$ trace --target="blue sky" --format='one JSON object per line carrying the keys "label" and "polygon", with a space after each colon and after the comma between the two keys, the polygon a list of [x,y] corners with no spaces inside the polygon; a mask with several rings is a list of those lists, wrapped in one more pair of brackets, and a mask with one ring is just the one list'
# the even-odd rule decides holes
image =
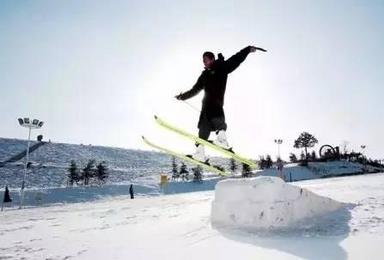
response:
{"label": "blue sky", "polygon": [[[229,139],[237,150],[251,157],[269,153],[275,156],[277,148],[273,141],[276,137],[283,139],[282,153],[285,158],[292,151],[299,152],[292,147],[294,139],[304,130],[316,135],[320,144],[340,145],[344,141],[349,141],[349,149],[360,150],[360,145],[365,144],[367,155],[384,159],[383,91],[384,75],[384,3],[379,1],[136,1],[0,1],[0,84],[2,100],[0,104],[0,137],[25,138],[28,133],[17,124],[16,119],[21,116],[36,117],[46,122],[45,127],[34,134],[42,133],[47,139],[58,142],[93,144],[131,148],[148,149],[140,140],[141,135],[186,152],[194,150],[190,143],[157,127],[151,116],[157,114],[192,132],[196,131],[198,114],[186,104],[173,100],[174,95],[191,87],[203,69],[201,56],[204,51],[222,52],[227,58],[247,45],[254,44],[268,49],[267,53],[254,53],[229,77],[225,105]],[[195,106],[200,107],[201,94],[190,101]]]}

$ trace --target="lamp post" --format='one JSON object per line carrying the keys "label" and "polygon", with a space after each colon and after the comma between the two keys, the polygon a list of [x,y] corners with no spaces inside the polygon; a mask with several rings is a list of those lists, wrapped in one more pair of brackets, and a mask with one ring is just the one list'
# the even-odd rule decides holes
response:
{"label": "lamp post", "polygon": [[366,147],[366,145],[362,145],[360,146],[361,148],[361,152],[363,155],[364,150]]}
{"label": "lamp post", "polygon": [[367,160],[364,155],[363,152],[364,154],[364,150],[366,147],[366,145],[362,145],[360,146],[361,148],[361,152],[363,163],[364,168],[364,172],[367,172]]}
{"label": "lamp post", "polygon": [[24,166],[24,171],[22,184],[20,192],[20,210],[22,207],[24,198],[24,194],[25,182],[27,173],[27,169],[29,160],[29,152],[30,144],[31,130],[34,129],[38,129],[42,127],[44,123],[43,121],[40,121],[34,118],[31,122],[29,118],[19,118],[18,121],[20,125],[20,126],[25,127],[29,129],[28,136],[28,140],[26,154],[26,158]]}
{"label": "lamp post", "polygon": [[277,144],[278,148],[278,158],[280,158],[280,146],[283,142],[283,140],[281,139],[276,139],[273,141]]}

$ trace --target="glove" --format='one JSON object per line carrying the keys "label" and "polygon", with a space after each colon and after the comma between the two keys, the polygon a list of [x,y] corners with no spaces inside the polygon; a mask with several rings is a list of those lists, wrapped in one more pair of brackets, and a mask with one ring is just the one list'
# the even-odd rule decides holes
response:
{"label": "glove", "polygon": [[182,93],[181,93],[177,95],[174,97],[178,100],[182,100]]}
{"label": "glove", "polygon": [[262,48],[253,46],[249,46],[250,48],[250,52],[255,52],[257,50],[265,52],[268,51]]}

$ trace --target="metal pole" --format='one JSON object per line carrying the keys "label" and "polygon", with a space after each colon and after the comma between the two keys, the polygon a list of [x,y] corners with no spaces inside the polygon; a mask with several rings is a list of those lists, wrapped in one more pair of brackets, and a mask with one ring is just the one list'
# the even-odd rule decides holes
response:
{"label": "metal pole", "polygon": [[23,205],[24,195],[25,182],[27,173],[27,168],[29,160],[29,155],[30,141],[31,131],[31,127],[29,127],[28,141],[26,154],[26,158],[24,166],[24,172],[22,184],[20,195],[20,205],[19,209],[21,209]]}
{"label": "metal pole", "polygon": [[277,144],[278,148],[278,158],[280,158],[280,146],[283,142],[283,140],[281,139],[276,139],[273,141]]}

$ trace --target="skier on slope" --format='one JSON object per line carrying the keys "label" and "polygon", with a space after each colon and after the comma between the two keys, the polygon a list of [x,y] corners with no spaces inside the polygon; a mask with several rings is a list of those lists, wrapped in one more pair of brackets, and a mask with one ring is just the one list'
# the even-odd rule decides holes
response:
{"label": "skier on slope", "polygon": [[[217,136],[214,143],[226,149],[231,149],[228,143],[225,132],[227,129],[223,107],[224,103],[224,98],[228,74],[232,72],[245,60],[249,53],[254,52],[258,50],[266,52],[264,49],[252,46],[248,46],[228,59],[226,61],[221,53],[218,54],[218,59],[215,59],[215,55],[211,52],[205,52],[203,55],[203,61],[205,69],[201,74],[195,84],[190,90],[175,96],[176,99],[181,100],[185,100],[197,95],[203,88],[205,93],[202,102],[202,107],[198,125],[199,133],[199,137],[203,139],[208,140],[211,131],[216,131]],[[204,146],[201,144],[196,144],[196,152],[192,157],[197,160],[202,161],[206,161]]]}

